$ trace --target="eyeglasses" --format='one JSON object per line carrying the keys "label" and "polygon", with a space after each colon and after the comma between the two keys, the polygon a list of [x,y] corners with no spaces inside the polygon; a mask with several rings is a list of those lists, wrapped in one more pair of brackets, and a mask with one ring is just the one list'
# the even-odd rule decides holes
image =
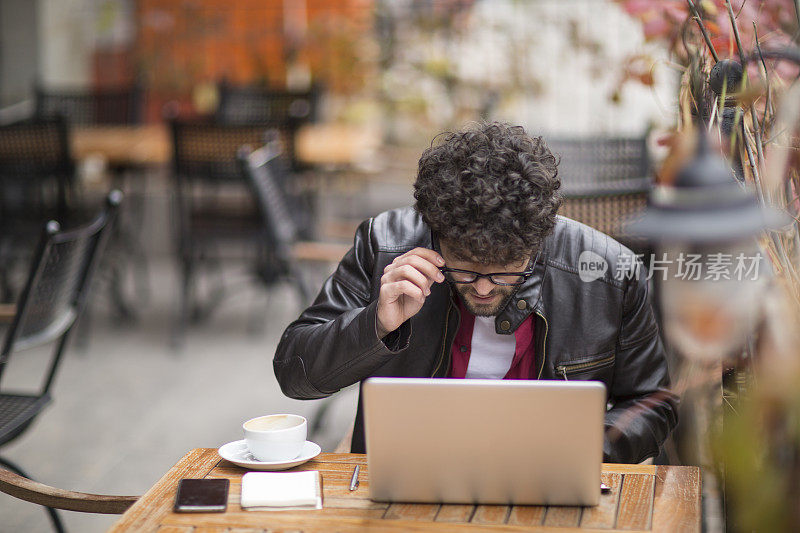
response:
{"label": "eyeglasses", "polygon": [[521,272],[514,272],[492,273],[483,274],[473,271],[444,267],[438,268],[450,282],[461,284],[468,284],[476,282],[480,278],[486,277],[493,283],[497,285],[508,286],[515,286],[523,284],[533,273],[533,270]]}
{"label": "eyeglasses", "polygon": [[[540,247],[535,256],[528,269],[522,272],[503,272],[482,274],[474,271],[445,267],[438,268],[449,282],[460,284],[468,284],[476,282],[480,278],[487,277],[494,285],[509,286],[518,286],[523,284],[534,272],[534,268],[541,252]],[[441,254],[437,236],[431,230],[431,241],[434,250]]]}

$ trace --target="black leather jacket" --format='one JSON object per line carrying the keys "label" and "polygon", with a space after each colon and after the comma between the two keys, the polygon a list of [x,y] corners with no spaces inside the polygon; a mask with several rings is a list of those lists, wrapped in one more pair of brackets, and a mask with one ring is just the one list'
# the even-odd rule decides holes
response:
{"label": "black leather jacket", "polygon": [[[655,454],[677,422],[677,398],[670,392],[666,360],[649,299],[645,276],[617,276],[620,271],[630,274],[638,266],[632,252],[608,236],[570,219],[559,217],[553,232],[545,241],[533,274],[496,318],[496,332],[510,334],[533,312],[535,321],[537,375],[541,379],[598,380],[606,384],[610,407],[605,416],[606,432],[603,459],[608,462],[639,462]],[[459,323],[459,312],[447,283],[435,284],[421,311],[381,341],[376,335],[376,309],[382,271],[396,257],[416,247],[431,247],[430,231],[411,207],[385,212],[360,224],[353,246],[324,285],[314,303],[286,328],[274,357],[274,372],[285,395],[298,399],[323,398],[371,376],[444,377],[448,371],[451,345]],[[606,260],[609,270],[595,281],[582,281],[578,271],[579,255],[588,249]],[[352,441],[352,452],[365,452],[361,399],[359,403]]]}

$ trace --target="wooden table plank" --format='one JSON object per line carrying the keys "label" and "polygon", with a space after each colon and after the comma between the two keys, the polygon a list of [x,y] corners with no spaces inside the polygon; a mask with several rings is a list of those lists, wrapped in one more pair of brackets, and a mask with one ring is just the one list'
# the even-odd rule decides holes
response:
{"label": "wooden table plank", "polygon": [[658,465],[655,480],[653,518],[654,531],[673,532],[699,531],[701,526],[701,475],[698,467],[676,469]]}
{"label": "wooden table plank", "polygon": [[[327,487],[324,487],[324,495],[327,497],[343,497],[355,499],[369,499],[369,493],[368,486],[362,487],[360,483],[355,491],[350,491],[348,485],[345,485],[345,480],[349,485],[349,477],[348,480],[325,477],[324,479],[329,482]],[[383,501],[382,505],[386,506],[389,504]]]}
{"label": "wooden table plank", "polygon": [[367,456],[364,454],[338,453],[324,453],[310,462],[314,463],[331,463],[340,462],[347,463],[352,465],[359,464],[362,466],[362,471],[365,466],[367,466]]}
{"label": "wooden table plank", "polygon": [[391,503],[382,518],[389,520],[404,520],[427,521],[433,521],[440,507],[438,504],[420,504],[398,503]]}
{"label": "wooden table plank", "polygon": [[326,456],[324,459],[314,459],[295,468],[298,469],[323,469],[326,471],[338,471],[352,473],[353,469],[356,464],[361,465],[360,471],[365,472],[368,466],[360,460],[352,461],[334,461],[328,460]]}
{"label": "wooden table plank", "polygon": [[372,509],[380,509],[384,511],[389,507],[389,504],[385,502],[379,502],[373,501],[368,498],[338,497],[334,496],[332,497],[325,494],[324,497],[324,506],[327,508],[349,508]]}
{"label": "wooden table plank", "polygon": [[622,482],[616,528],[622,530],[650,530],[653,505],[655,475],[639,474],[624,474]]}
{"label": "wooden table plank", "polygon": [[486,525],[497,524],[505,524],[506,521],[510,512],[510,507],[501,505],[478,505],[470,522],[476,524],[482,524]]}
{"label": "wooden table plank", "polygon": [[112,527],[108,532],[125,531],[151,531],[156,530],[163,516],[171,511],[175,494],[177,490],[178,481],[183,478],[202,478],[221,460],[215,449],[195,449],[187,454],[171,469],[148,491],[140,499],[141,505],[134,504]]}
{"label": "wooden table plank", "polygon": [[542,524],[547,508],[543,506],[514,506],[512,509],[507,522],[509,525],[532,526],[538,526]]}
{"label": "wooden table plank", "polygon": [[163,526],[163,525],[158,528],[157,533],[194,533],[195,528],[192,526]]}
{"label": "wooden table plank", "polygon": [[580,522],[583,509],[582,507],[565,506],[548,506],[545,516],[543,525],[546,527],[577,527]]}
{"label": "wooden table plank", "polygon": [[631,473],[636,474],[642,474],[655,475],[656,471],[656,466],[654,465],[628,464],[612,463],[604,463],[602,467],[602,471],[607,472],[611,472],[625,474]]}
{"label": "wooden table plank", "polygon": [[465,523],[469,522],[476,508],[474,505],[448,504],[442,504],[435,518],[436,522]]}
{"label": "wooden table plank", "polygon": [[213,468],[206,476],[208,478],[223,478],[232,479],[236,478],[240,479],[248,470],[242,468],[231,464],[224,460],[221,460],[218,465]]}
{"label": "wooden table plank", "polygon": [[616,517],[619,500],[619,496],[622,483],[622,474],[617,473],[603,472],[600,480],[611,488],[610,492],[601,494],[599,505],[585,508],[579,525],[583,528],[591,528],[612,529],[615,525]]}

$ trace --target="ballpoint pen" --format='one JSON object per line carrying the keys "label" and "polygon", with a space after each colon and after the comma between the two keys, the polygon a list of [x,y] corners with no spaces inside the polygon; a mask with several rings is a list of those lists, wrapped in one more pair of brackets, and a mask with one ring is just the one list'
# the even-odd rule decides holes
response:
{"label": "ballpoint pen", "polygon": [[360,465],[356,465],[353,472],[350,483],[349,489],[350,491],[354,491],[358,487],[359,483],[358,477],[360,469]]}

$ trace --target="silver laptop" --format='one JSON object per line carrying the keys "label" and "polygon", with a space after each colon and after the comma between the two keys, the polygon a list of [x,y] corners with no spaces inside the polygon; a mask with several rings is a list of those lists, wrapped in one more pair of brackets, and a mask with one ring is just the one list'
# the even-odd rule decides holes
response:
{"label": "silver laptop", "polygon": [[568,505],[597,505],[599,501],[606,394],[604,385],[598,382],[520,381],[513,380],[370,378],[364,384],[364,413],[371,499],[381,501],[505,504]]}

